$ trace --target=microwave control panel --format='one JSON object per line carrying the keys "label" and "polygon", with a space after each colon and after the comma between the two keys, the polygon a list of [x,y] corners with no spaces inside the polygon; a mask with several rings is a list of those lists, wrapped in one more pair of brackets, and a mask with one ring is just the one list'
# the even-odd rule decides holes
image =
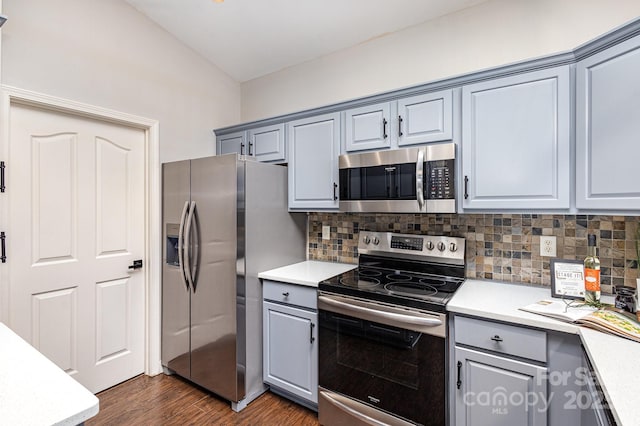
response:
{"label": "microwave control panel", "polygon": [[428,161],[427,166],[426,199],[455,199],[455,189],[454,180],[455,172],[454,168],[455,160],[453,159]]}

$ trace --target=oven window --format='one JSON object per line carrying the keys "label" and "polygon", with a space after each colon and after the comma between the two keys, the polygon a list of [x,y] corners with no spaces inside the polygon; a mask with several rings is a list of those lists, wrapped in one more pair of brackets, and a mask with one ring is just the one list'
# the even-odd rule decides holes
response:
{"label": "oven window", "polygon": [[320,314],[319,374],[320,386],[417,423],[425,425],[441,425],[445,423],[445,384],[446,354],[445,339],[321,310]]}
{"label": "oven window", "polygon": [[340,181],[340,198],[343,200],[378,200],[401,199],[416,199],[415,176],[415,163],[408,163],[406,164],[339,169]]}

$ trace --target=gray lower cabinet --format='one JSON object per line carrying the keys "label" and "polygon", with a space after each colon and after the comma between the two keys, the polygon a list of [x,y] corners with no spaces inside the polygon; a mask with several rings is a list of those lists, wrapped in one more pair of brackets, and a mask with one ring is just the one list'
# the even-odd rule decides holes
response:
{"label": "gray lower cabinet", "polygon": [[455,315],[453,322],[453,339],[450,369],[450,392],[452,424],[459,426],[557,426],[580,426],[584,411],[578,403],[586,391],[580,341],[576,335],[534,329],[477,318]]}
{"label": "gray lower cabinet", "polygon": [[464,210],[483,209],[569,209],[571,189],[570,89],[569,66],[563,66],[465,85],[462,90],[462,172],[463,206]]}
{"label": "gray lower cabinet", "polygon": [[640,133],[640,68],[640,35],[630,39],[578,62],[576,69],[576,206],[580,209],[621,210],[640,210],[640,168],[637,163],[640,156],[640,145],[638,137]]}
{"label": "gray lower cabinet", "polygon": [[547,414],[543,408],[547,399],[546,376],[547,368],[530,363],[456,346],[455,352],[457,375],[460,385],[456,394],[456,426],[518,425],[523,426],[547,426]]}
{"label": "gray lower cabinet", "polygon": [[317,301],[316,289],[292,284],[264,281],[263,286],[263,381],[271,386],[271,390],[313,409],[317,409],[318,395],[318,378]]}
{"label": "gray lower cabinet", "polygon": [[332,210],[337,211],[339,207],[338,196],[339,192],[338,159],[340,147],[340,140],[341,126],[340,113],[331,113],[293,121],[287,123],[289,165],[288,170],[288,183],[289,209],[306,211],[313,210]]}

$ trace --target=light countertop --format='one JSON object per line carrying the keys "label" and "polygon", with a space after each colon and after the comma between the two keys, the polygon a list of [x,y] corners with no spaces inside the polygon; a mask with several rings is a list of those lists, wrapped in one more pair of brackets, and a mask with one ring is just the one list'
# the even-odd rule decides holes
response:
{"label": "light countertop", "polygon": [[[447,305],[447,311],[517,324],[579,335],[591,362],[613,415],[618,425],[637,425],[640,418],[640,399],[638,395],[636,378],[640,376],[640,343],[542,316],[522,311],[517,308],[551,297],[550,288],[544,287],[512,284],[468,279],[457,291]],[[612,303],[612,298],[603,297],[603,302]]]}
{"label": "light countertop", "polygon": [[356,268],[357,264],[349,264],[318,261],[304,261],[298,263],[262,272],[258,274],[258,278],[314,287],[317,287],[319,282]]}
{"label": "light countertop", "polygon": [[99,410],[99,399],[2,323],[0,324],[0,423],[10,425],[77,425],[96,415]]}

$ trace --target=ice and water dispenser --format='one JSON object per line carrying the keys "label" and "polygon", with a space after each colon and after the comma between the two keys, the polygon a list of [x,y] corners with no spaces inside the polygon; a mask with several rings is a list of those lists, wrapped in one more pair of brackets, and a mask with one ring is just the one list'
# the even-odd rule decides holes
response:
{"label": "ice and water dispenser", "polygon": [[179,224],[166,224],[166,264],[173,266],[179,266],[178,246],[179,238]]}

